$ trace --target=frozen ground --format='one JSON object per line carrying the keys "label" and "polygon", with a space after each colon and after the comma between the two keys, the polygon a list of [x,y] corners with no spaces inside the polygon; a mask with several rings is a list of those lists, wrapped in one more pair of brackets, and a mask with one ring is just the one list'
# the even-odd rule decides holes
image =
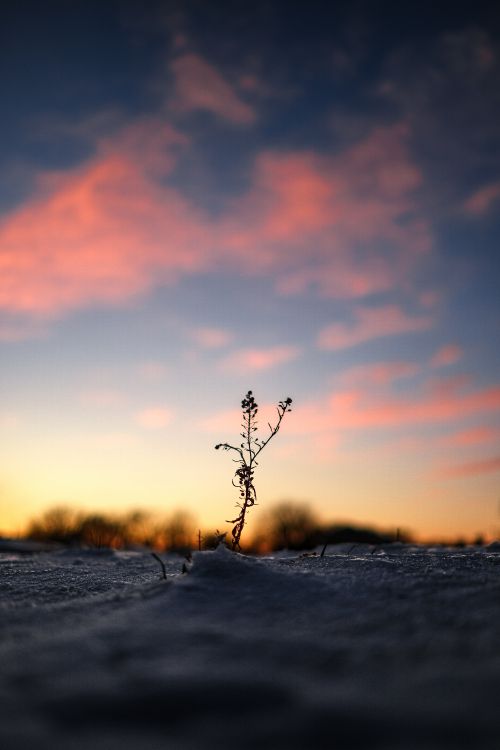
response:
{"label": "frozen ground", "polygon": [[161,581],[159,564],[148,554],[80,551],[0,554],[0,745],[3,750],[84,750],[147,750],[173,748],[180,750],[226,747],[261,750],[343,748],[424,750],[497,748],[500,734],[500,546],[456,551],[393,545],[372,553],[370,548],[331,547],[323,558],[286,555],[263,559],[244,558],[222,550],[195,554],[189,573],[181,575],[182,558],[165,556],[168,578]]}

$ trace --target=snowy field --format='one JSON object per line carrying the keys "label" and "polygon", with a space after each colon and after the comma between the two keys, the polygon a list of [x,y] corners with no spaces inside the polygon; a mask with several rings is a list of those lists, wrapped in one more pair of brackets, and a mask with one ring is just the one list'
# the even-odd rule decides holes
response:
{"label": "snowy field", "polygon": [[188,573],[182,574],[183,558],[166,555],[167,580],[162,580],[160,566],[148,553],[80,551],[0,554],[0,747],[4,750],[83,750],[122,750],[230,748],[269,750],[348,748],[490,750],[500,746],[500,546],[449,550],[393,545],[381,549],[341,546],[329,548],[323,558],[286,554],[256,560],[225,551],[196,553]]}

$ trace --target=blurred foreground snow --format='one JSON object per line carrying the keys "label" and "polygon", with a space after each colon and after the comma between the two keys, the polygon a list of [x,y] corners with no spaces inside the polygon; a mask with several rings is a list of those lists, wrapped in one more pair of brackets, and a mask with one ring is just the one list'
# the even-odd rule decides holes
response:
{"label": "blurred foreground snow", "polygon": [[11,551],[0,554],[0,747],[4,750],[162,749],[197,750],[227,745],[238,749],[283,750],[328,747],[436,750],[496,748],[500,733],[500,548],[449,550],[392,545],[380,550],[331,546],[323,558],[285,554],[263,559],[248,558],[225,551],[196,553],[188,574],[182,575],[183,558],[163,555],[169,577],[162,581],[160,566],[148,553],[60,551],[21,555]]}

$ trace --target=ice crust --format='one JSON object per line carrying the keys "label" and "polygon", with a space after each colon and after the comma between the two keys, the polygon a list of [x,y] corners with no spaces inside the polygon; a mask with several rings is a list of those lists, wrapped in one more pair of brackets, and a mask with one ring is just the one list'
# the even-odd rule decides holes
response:
{"label": "ice crust", "polygon": [[176,555],[164,555],[168,580],[162,580],[159,564],[147,553],[69,550],[32,554],[0,554],[0,747],[4,750],[52,750],[178,748],[182,750],[228,746],[274,750],[318,747],[435,750],[496,748],[500,732],[500,553],[496,547],[459,550],[392,545],[382,548],[339,546],[329,548],[323,557],[285,554],[267,558],[244,557],[222,549],[194,554],[191,564]]}

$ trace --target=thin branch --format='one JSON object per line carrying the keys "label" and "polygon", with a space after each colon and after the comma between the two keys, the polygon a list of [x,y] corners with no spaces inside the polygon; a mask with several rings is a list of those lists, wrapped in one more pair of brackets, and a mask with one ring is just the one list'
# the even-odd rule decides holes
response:
{"label": "thin branch", "polygon": [[163,579],[167,578],[166,572],[166,568],[164,563],[162,560],[156,553],[152,552],[151,554],[153,558],[155,558],[160,564],[162,569],[163,575]]}

